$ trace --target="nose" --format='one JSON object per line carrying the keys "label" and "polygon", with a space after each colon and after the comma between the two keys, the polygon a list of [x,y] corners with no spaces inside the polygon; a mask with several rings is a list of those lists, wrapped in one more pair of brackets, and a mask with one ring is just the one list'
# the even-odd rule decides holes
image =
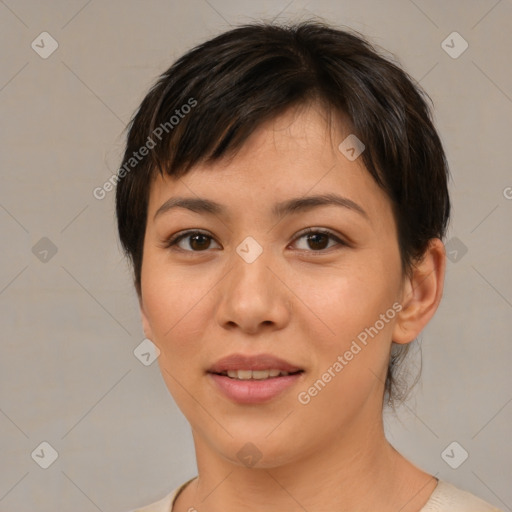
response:
{"label": "nose", "polygon": [[275,258],[272,258],[271,251],[264,250],[254,261],[245,258],[235,251],[232,258],[231,270],[221,282],[218,290],[220,299],[217,311],[217,322],[225,329],[233,330],[237,328],[248,334],[255,334],[263,330],[278,330],[284,328],[290,320],[291,312],[291,293],[285,284],[286,280]]}

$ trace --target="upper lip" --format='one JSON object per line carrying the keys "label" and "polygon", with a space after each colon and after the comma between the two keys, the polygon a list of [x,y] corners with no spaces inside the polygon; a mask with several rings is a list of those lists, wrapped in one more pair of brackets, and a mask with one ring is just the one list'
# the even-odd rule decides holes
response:
{"label": "upper lip", "polygon": [[276,369],[284,372],[293,373],[302,370],[302,369],[282,359],[269,354],[249,355],[237,354],[233,354],[228,356],[224,357],[219,360],[208,369],[208,373],[220,373],[232,370],[265,370]]}

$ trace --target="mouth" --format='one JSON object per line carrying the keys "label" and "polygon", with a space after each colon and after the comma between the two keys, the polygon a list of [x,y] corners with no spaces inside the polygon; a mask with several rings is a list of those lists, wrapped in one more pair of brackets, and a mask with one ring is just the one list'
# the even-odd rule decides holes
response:
{"label": "mouth", "polygon": [[210,372],[216,375],[227,377],[231,379],[247,381],[248,380],[266,380],[275,378],[284,377],[291,375],[295,375],[303,372],[303,370],[299,370],[291,372],[283,371],[276,369],[252,370],[246,370],[241,369],[237,370],[228,370],[221,372]]}
{"label": "mouth", "polygon": [[207,375],[214,386],[215,390],[231,401],[241,404],[256,404],[270,401],[302,380],[305,370],[284,360],[268,354],[250,356],[238,354],[233,354],[220,360],[207,370]]}
{"label": "mouth", "polygon": [[257,379],[262,379],[272,377],[277,377],[282,374],[286,375],[303,371],[303,369],[281,358],[268,354],[244,355],[246,354],[232,354],[219,360],[208,369],[209,373],[221,374],[231,378],[248,379],[252,378]]}

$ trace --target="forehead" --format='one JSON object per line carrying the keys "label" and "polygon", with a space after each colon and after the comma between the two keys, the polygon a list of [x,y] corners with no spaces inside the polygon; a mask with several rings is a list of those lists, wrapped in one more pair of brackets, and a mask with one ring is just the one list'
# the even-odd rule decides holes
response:
{"label": "forehead", "polygon": [[367,205],[362,209],[372,211],[381,209],[389,200],[365,168],[361,157],[351,160],[337,147],[350,135],[350,125],[337,115],[330,116],[332,123],[328,122],[328,113],[314,104],[288,110],[283,114],[260,125],[250,136],[236,153],[210,164],[197,164],[181,179],[156,174],[151,185],[148,218],[152,218],[164,202],[175,196],[197,197],[208,198],[219,204],[227,203],[225,213],[229,214],[229,207],[235,211],[246,210],[252,206],[256,212],[266,210],[276,213],[275,204],[288,198],[320,194],[336,193],[359,205]]}

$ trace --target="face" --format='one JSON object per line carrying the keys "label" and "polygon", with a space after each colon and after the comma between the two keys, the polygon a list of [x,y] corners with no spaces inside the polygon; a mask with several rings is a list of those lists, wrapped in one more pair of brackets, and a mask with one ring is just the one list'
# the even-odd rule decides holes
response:
{"label": "face", "polygon": [[[145,333],[160,349],[159,364],[165,383],[192,427],[196,443],[238,465],[245,450],[256,450],[260,466],[274,467],[333,445],[342,438],[364,436],[382,414],[382,395],[397,312],[404,291],[395,221],[389,200],[364,167],[361,158],[351,161],[337,147],[351,133],[340,125],[328,130],[322,111],[312,106],[290,111],[258,128],[234,157],[211,165],[197,165],[181,180],[157,176],[151,186],[141,275],[141,309]],[[176,205],[176,198],[208,201],[216,204],[201,203]],[[325,202],[326,197],[337,198],[337,202]],[[306,200],[317,195],[323,200]]]}

